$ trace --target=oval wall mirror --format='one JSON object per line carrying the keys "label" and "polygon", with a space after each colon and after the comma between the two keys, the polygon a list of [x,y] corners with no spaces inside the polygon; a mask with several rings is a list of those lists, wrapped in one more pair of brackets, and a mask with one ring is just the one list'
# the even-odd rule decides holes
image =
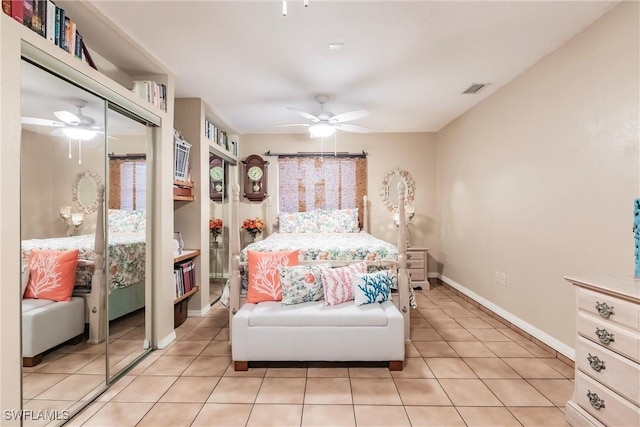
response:
{"label": "oval wall mirror", "polygon": [[72,199],[74,204],[78,210],[86,214],[89,214],[95,212],[97,208],[97,189],[99,184],[103,184],[101,179],[95,172],[87,171],[78,174],[73,184],[72,193]]}
{"label": "oval wall mirror", "polygon": [[409,172],[405,170],[395,169],[386,174],[383,180],[380,194],[387,209],[391,212],[396,211],[398,207],[397,203],[399,198],[398,189],[398,183],[403,182],[405,186],[405,205],[407,206],[412,204],[414,198],[415,188],[415,184]]}

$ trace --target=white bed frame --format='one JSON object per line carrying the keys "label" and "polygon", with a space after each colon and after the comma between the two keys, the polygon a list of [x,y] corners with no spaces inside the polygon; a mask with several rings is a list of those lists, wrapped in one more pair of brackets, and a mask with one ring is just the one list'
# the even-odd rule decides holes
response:
{"label": "white bed frame", "polygon": [[[404,338],[407,342],[410,338],[410,315],[409,278],[407,269],[405,211],[404,201],[405,187],[402,182],[398,184],[399,202],[398,200],[399,213],[398,240],[397,244],[399,252],[398,261],[382,261],[367,262],[372,265],[394,265],[398,267],[398,293],[396,298],[394,294],[393,301],[401,312],[404,319]],[[229,315],[230,341],[232,335],[231,327],[233,317],[244,303],[240,296],[241,287],[240,266],[246,266],[246,262],[241,263],[239,254],[241,250],[239,212],[239,199],[240,189],[237,183],[232,186],[232,210],[230,228],[231,273],[230,282]],[[363,231],[368,232],[368,216],[367,199],[364,195]],[[329,261],[334,267],[350,263],[343,261]],[[313,261],[301,261],[300,264],[313,264]],[[321,262],[327,264],[326,259]]]}
{"label": "white bed frame", "polygon": [[104,184],[99,184],[97,188],[97,208],[95,238],[94,248],[93,273],[91,283],[91,291],[86,299],[86,303],[88,308],[89,334],[89,338],[87,342],[91,344],[97,344],[103,342],[106,337],[106,319],[107,313],[105,301],[105,286],[104,263],[105,250],[104,227],[104,204],[105,188]]}

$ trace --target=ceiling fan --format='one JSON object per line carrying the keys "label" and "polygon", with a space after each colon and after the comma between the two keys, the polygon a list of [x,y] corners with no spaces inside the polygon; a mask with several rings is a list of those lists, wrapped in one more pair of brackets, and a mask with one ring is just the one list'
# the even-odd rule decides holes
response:
{"label": "ceiling fan", "polygon": [[288,109],[309,120],[309,123],[299,123],[286,125],[272,126],[275,127],[284,127],[301,126],[308,127],[311,137],[327,137],[333,135],[337,129],[349,132],[366,133],[371,130],[361,126],[350,124],[346,124],[343,122],[353,121],[368,116],[369,112],[365,110],[357,110],[334,115],[333,113],[324,110],[324,105],[330,98],[326,95],[318,95],[314,98],[320,105],[320,112],[317,114],[312,114],[294,107],[288,107]]}
{"label": "ceiling fan", "polygon": [[65,136],[71,139],[82,141],[86,141],[92,139],[99,133],[104,134],[100,127],[95,126],[95,120],[92,118],[83,114],[82,109],[87,106],[88,102],[80,99],[73,99],[73,104],[77,109],[76,113],[64,110],[52,112],[59,121],[40,118],[29,117],[23,116],[21,120],[23,124],[42,126],[49,126],[57,128],[51,134],[55,136]]}

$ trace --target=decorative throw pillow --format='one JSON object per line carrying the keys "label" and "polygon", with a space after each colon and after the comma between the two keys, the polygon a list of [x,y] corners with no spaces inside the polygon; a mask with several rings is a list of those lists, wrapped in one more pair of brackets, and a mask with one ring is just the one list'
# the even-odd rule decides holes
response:
{"label": "decorative throw pillow", "polygon": [[358,217],[358,208],[353,209],[331,210],[320,210],[318,213],[318,224],[319,232],[338,233],[342,233],[359,232]]}
{"label": "decorative throw pillow", "polygon": [[281,213],[279,217],[279,231],[282,233],[318,233],[317,212],[315,211],[311,211],[309,212],[285,213]]}
{"label": "decorative throw pillow", "polygon": [[247,251],[249,278],[247,296],[247,303],[256,303],[264,301],[280,301],[282,298],[282,291],[278,267],[283,266],[292,266],[298,264],[298,250],[290,251],[264,252],[254,251]]}
{"label": "decorative throw pillow", "polygon": [[22,265],[21,270],[21,289],[22,287],[21,297],[24,296],[25,291],[28,284],[29,279],[30,275],[29,265],[30,264],[26,263]]}
{"label": "decorative throw pillow", "polygon": [[65,251],[45,250],[39,250],[35,249],[31,251],[31,256],[29,264],[30,276],[29,281],[24,296],[26,298],[46,299],[56,301],[70,301],[73,290],[79,250],[78,249]]}
{"label": "decorative throw pillow", "polygon": [[325,305],[337,305],[354,299],[353,295],[352,274],[366,274],[367,266],[366,262],[359,262],[343,267],[322,270],[322,278],[325,301]]}
{"label": "decorative throw pillow", "polygon": [[379,271],[374,273],[356,274],[352,274],[353,282],[353,289],[355,305],[359,306],[376,302],[383,302],[389,300],[392,284],[392,280],[387,271]]}
{"label": "decorative throw pillow", "polygon": [[285,266],[279,267],[281,286],[282,284],[282,304],[288,305],[301,303],[309,301],[317,301],[323,298],[322,270],[330,267],[328,263],[320,265],[300,265],[288,267]]}

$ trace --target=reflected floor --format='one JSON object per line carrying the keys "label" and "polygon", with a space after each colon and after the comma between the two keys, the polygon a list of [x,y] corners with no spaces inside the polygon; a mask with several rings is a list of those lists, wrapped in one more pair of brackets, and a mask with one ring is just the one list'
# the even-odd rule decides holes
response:
{"label": "reflected floor", "polygon": [[411,342],[407,343],[405,369],[399,372],[391,372],[385,367],[346,363],[272,363],[253,366],[246,372],[234,372],[228,342],[228,311],[217,302],[205,317],[188,319],[176,330],[177,340],[165,349],[155,351],[68,424],[88,426],[205,426],[228,425],[253,426],[403,426],[469,426],[484,425],[521,426],[565,426],[564,404],[572,395],[574,370],[550,352],[473,305],[432,279],[432,289],[415,292],[420,310],[412,310]]}
{"label": "reflected floor", "polygon": [[[105,384],[105,370],[106,364],[105,343],[94,345],[83,342],[78,344],[64,344],[45,353],[41,363],[33,367],[23,367],[23,409],[35,411],[53,410],[62,411],[66,410],[71,411],[95,395],[97,389]],[[144,308],[110,322],[109,331],[109,367],[111,376],[125,367],[134,360],[143,352],[144,329]],[[44,425],[49,421],[41,420],[24,420],[24,426]]]}
{"label": "reflected floor", "polygon": [[209,282],[209,288],[210,304],[213,305],[218,301],[222,294],[222,292],[226,279],[220,278],[211,278]]}

